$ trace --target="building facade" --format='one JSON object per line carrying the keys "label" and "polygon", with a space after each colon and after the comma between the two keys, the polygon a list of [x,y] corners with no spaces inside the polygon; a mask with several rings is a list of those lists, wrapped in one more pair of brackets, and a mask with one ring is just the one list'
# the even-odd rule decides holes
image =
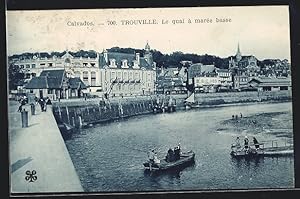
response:
{"label": "building facade", "polygon": [[62,69],[66,71],[66,77],[75,77],[79,78],[89,87],[89,91],[93,91],[101,88],[100,76],[99,61],[99,54],[93,51],[80,51],[76,53],[66,51],[61,53],[57,52],[50,53],[26,53],[21,56],[17,57],[12,57],[10,61],[17,65],[21,67],[25,74],[25,77],[28,81],[34,77],[40,76],[43,70],[57,70]]}
{"label": "building facade", "polygon": [[28,93],[33,93],[36,97],[41,98],[45,98],[47,97],[52,100],[63,99],[75,98],[79,98],[84,95],[83,91],[87,89],[86,85],[82,82],[80,78],[68,77],[66,70],[62,69],[56,70],[43,70],[38,77],[34,77],[26,84],[25,88]]}
{"label": "building facade", "polygon": [[140,53],[131,54],[125,53],[113,52],[109,52],[105,50],[99,55],[100,79],[101,84],[103,93],[107,93],[111,96],[124,96],[139,95],[152,94],[155,92],[156,70],[156,65],[153,60],[152,55],[149,44],[147,43],[145,48],[145,52],[143,58]]}
{"label": "building facade", "polygon": [[252,76],[256,76],[258,75],[260,71],[260,67],[257,65],[257,61],[258,61],[256,57],[251,55],[249,56],[242,56],[239,45],[238,46],[238,47],[236,55],[234,56],[229,57],[229,69],[234,72],[237,73],[242,71],[244,74],[245,75]]}
{"label": "building facade", "polygon": [[280,78],[272,77],[255,77],[257,78],[252,78],[249,82],[249,86],[250,86],[257,89],[259,91],[272,91],[287,90],[291,90],[292,86],[290,77],[278,77]]}

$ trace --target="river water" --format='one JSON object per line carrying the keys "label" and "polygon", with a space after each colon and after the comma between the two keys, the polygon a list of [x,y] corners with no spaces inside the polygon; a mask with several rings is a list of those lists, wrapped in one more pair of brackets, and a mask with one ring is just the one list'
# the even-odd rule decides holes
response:
{"label": "river water", "polygon": [[[281,157],[275,158],[267,157],[256,160],[236,160],[230,156],[230,146],[236,134],[232,133],[221,133],[217,131],[217,126],[223,121],[230,118],[234,114],[243,113],[244,117],[259,113],[287,111],[292,111],[291,103],[276,103],[272,104],[256,104],[202,109],[178,112],[169,114],[149,115],[140,116],[110,123],[96,125],[83,131],[65,142],[84,189],[88,192],[111,192],[144,191],[191,190],[228,189],[286,188],[294,188],[294,161],[292,157]],[[182,150],[192,150],[196,153],[195,164],[181,170],[152,175],[144,172],[142,163],[147,160],[147,153],[149,149],[157,149],[159,158],[165,156],[168,148],[176,146],[180,142]],[[271,135],[257,135],[258,140],[276,139]]]}

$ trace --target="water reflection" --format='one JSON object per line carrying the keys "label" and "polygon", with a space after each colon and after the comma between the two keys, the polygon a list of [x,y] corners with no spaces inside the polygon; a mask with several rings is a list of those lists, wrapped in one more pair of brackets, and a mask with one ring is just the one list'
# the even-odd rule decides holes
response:
{"label": "water reflection", "polygon": [[255,157],[248,158],[242,157],[231,157],[231,161],[235,167],[240,168],[244,166],[244,165],[248,167],[252,166],[257,167],[259,167],[261,163],[262,165],[264,162],[264,157],[263,156],[259,156]]}

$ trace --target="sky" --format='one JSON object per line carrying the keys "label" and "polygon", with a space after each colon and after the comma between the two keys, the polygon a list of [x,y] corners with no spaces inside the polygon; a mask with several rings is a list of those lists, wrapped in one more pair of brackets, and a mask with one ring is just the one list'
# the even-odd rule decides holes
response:
{"label": "sky", "polygon": [[[175,51],[180,51],[184,53],[209,54],[224,57],[235,55],[239,44],[242,55],[254,55],[260,60],[268,58],[290,59],[290,31],[288,6],[245,6],[241,7],[205,7],[183,8],[156,8],[122,9],[96,9],[74,10],[46,10],[24,11],[7,11],[6,15],[7,25],[7,45],[8,55],[18,54],[26,52],[47,52],[68,50],[72,51],[83,50],[94,50],[101,52],[106,49],[116,46],[124,48],[128,47],[142,49],[148,41],[151,48],[169,54]],[[121,20],[156,20],[156,24],[122,25]],[[75,22],[86,22],[94,24],[90,26],[71,26]],[[213,23],[195,23],[195,19],[210,19]],[[230,20],[230,22],[216,22],[216,18]],[[116,25],[109,25],[107,21],[115,21]],[[168,20],[168,24],[162,24],[162,20]],[[182,23],[172,23],[185,21]]]}

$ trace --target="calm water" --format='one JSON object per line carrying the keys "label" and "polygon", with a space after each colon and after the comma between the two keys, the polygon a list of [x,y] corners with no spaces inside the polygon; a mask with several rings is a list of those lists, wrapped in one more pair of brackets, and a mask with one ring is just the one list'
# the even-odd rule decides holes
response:
{"label": "calm water", "polygon": [[[294,158],[287,157],[273,158],[267,157],[257,160],[236,160],[230,157],[230,145],[235,135],[231,133],[220,133],[216,131],[218,125],[221,121],[231,118],[231,114],[238,114],[242,112],[244,116],[261,113],[291,110],[291,103],[248,105],[206,109],[168,114],[141,116],[111,123],[98,125],[84,130],[66,142],[70,154],[85,191],[94,192],[137,191],[186,190],[231,189],[262,188],[281,188],[294,187]],[[195,164],[180,171],[169,172],[158,175],[150,175],[144,172],[142,163],[147,159],[147,150],[157,148],[159,157],[164,157],[169,147],[174,146],[180,141],[183,150],[193,150],[196,155]],[[257,135],[258,140],[275,139],[271,135],[265,136]]]}

